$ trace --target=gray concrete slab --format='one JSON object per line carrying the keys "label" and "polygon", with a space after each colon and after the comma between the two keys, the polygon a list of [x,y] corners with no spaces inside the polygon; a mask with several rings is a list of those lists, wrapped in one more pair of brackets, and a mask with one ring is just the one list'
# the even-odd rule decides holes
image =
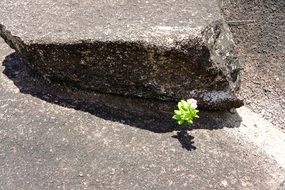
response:
{"label": "gray concrete slab", "polygon": [[[131,117],[120,108],[114,113],[103,106],[96,106],[100,100],[92,104],[96,110],[84,108],[78,110],[71,108],[74,104],[62,99],[51,99],[55,94],[51,91],[43,91],[37,77],[23,69],[23,65],[11,56],[12,50],[1,40],[0,47],[0,59],[2,63],[6,57],[5,65],[0,65],[0,161],[1,165],[0,176],[0,189],[138,189],[262,189],[278,189],[284,178],[284,169],[273,159],[263,152],[253,143],[244,139],[237,133],[228,131],[235,131],[241,122],[239,115],[226,112],[215,113],[203,112],[201,118],[192,129],[180,131],[171,127],[172,123],[166,122],[164,117],[156,118]],[[25,82],[34,84],[34,88],[30,88]],[[66,102],[63,107],[59,100]],[[152,125],[156,126],[157,130],[153,130]],[[107,112],[108,118],[102,112]]]}
{"label": "gray concrete slab", "polygon": [[216,0],[212,1],[202,0],[175,1],[171,0],[127,1],[117,1],[113,0],[103,1],[55,1],[40,0],[35,3],[25,0],[5,0],[0,2],[0,34],[10,46],[25,58],[33,69],[47,80],[79,88],[83,90],[122,95],[132,97],[139,97],[171,101],[176,101],[182,98],[194,98],[198,100],[201,109],[214,110],[223,110],[242,106],[243,102],[236,95],[240,82],[239,78],[240,68],[230,30],[224,20]]}
{"label": "gray concrete slab", "polygon": [[216,1],[212,1],[202,0],[198,1],[194,0],[183,1],[155,0],[144,1],[136,0],[132,1],[116,0],[99,0],[95,1],[87,0],[82,1],[76,0],[53,1],[39,0],[34,4],[29,1],[17,0],[15,1],[5,0],[0,1],[1,12],[0,10],[1,18],[0,23],[7,27],[12,34],[21,38],[25,44],[45,42],[54,43],[70,43],[86,41],[126,41],[130,42],[135,41],[145,41],[151,44],[161,46],[166,44],[175,46],[175,41],[179,41],[200,36],[203,29],[213,22],[222,19],[219,8]]}

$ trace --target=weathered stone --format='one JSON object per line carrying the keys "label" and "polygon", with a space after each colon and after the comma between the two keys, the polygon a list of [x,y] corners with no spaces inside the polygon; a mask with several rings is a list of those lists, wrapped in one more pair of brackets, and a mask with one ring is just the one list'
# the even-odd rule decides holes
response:
{"label": "weathered stone", "polygon": [[32,68],[47,80],[77,87],[80,89],[138,97],[175,101],[179,99],[192,97],[198,99],[200,107],[206,109],[227,109],[240,106],[244,103],[234,95],[239,86],[239,66],[230,31],[224,21],[216,1],[192,0],[186,2],[165,0],[161,1],[155,0],[143,1],[68,1],[54,2],[50,0],[41,0],[36,3],[30,3],[26,0],[18,0],[14,1],[2,0],[0,4],[2,8],[0,12],[0,34],[8,44],[24,57]]}

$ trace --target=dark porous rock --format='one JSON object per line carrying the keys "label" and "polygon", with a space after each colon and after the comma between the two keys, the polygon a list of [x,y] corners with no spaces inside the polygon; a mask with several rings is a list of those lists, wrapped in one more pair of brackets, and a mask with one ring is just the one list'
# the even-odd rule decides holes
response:
{"label": "dark porous rock", "polygon": [[31,68],[47,80],[75,87],[82,90],[169,101],[176,101],[180,99],[194,98],[198,100],[201,109],[220,110],[243,106],[243,102],[235,96],[239,87],[240,79],[240,69],[231,33],[222,16],[217,2],[205,0],[175,1],[165,0],[133,1],[93,1],[89,0],[81,1],[62,1],[40,0],[35,3],[30,3],[26,0],[17,0],[13,1],[4,0],[0,1],[0,34],[11,47],[27,60]]}

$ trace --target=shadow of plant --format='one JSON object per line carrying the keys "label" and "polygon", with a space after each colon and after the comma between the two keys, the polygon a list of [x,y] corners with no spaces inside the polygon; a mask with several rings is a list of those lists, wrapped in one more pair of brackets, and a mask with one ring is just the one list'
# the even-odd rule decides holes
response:
{"label": "shadow of plant", "polygon": [[188,134],[186,130],[181,130],[183,131],[179,131],[176,133],[178,134],[171,137],[178,139],[179,142],[181,143],[182,147],[183,148],[189,151],[194,150],[197,148],[194,145],[194,140],[193,142],[194,137]]}
{"label": "shadow of plant", "polygon": [[19,89],[21,93],[29,94],[42,100],[62,106],[91,113],[96,116],[104,119],[123,123],[135,127],[157,133],[163,133],[177,131],[177,135],[173,136],[173,137],[178,139],[184,149],[190,150],[195,149],[192,141],[194,137],[188,135],[187,130],[200,129],[206,129],[211,130],[220,129],[226,127],[232,128],[240,125],[241,119],[237,113],[229,113],[228,111],[218,112],[199,111],[200,120],[194,120],[194,124],[190,126],[186,125],[178,126],[176,122],[172,119],[173,111],[176,105],[176,102],[168,102],[138,98],[127,97],[110,94],[102,94],[94,92],[81,91],[67,84],[60,84],[48,81],[37,75],[35,71],[31,70],[27,63],[20,57],[16,53],[12,53],[5,58],[3,65],[5,68],[3,72]]}

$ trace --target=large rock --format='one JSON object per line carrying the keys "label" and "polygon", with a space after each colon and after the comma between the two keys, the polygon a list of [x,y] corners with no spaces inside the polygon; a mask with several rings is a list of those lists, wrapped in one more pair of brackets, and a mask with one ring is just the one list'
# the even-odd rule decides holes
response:
{"label": "large rock", "polygon": [[74,86],[84,90],[91,90],[99,92],[119,94],[129,96],[175,101],[184,98],[192,97],[198,99],[200,107],[206,109],[226,109],[242,106],[242,101],[237,98],[235,94],[239,86],[239,65],[230,31],[222,16],[217,2],[205,0],[176,1],[170,0],[129,1],[101,0],[94,1],[88,0],[80,1],[75,0],[63,1],[39,0],[33,3],[27,0],[1,0],[0,5],[0,34],[8,44],[24,57],[32,68],[46,79],[52,81]]}

